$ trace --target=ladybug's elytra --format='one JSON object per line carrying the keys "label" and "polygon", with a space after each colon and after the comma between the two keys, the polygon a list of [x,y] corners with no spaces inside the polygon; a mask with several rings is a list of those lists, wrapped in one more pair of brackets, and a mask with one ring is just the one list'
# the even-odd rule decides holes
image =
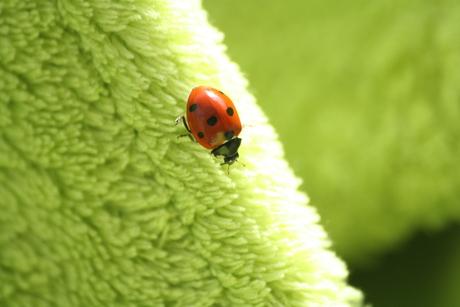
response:
{"label": "ladybug's elytra", "polygon": [[212,149],[211,154],[219,158],[224,157],[224,164],[232,165],[239,158],[238,149],[242,140],[238,136],[242,129],[238,113],[231,99],[222,92],[214,88],[206,86],[198,86],[193,88],[188,98],[186,109],[186,120],[183,115],[179,117],[174,121],[176,126],[180,120],[184,120],[184,125],[189,133],[178,137],[188,136],[192,141],[197,142],[204,147],[208,149]]}

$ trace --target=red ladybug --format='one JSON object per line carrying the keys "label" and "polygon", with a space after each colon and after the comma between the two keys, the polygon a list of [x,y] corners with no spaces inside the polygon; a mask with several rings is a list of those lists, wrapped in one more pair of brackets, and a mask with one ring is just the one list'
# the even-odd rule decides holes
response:
{"label": "red ladybug", "polygon": [[184,125],[189,133],[178,137],[188,136],[192,141],[197,142],[204,147],[208,149],[212,149],[211,154],[219,158],[224,158],[224,164],[232,165],[239,158],[238,149],[242,140],[238,136],[242,129],[242,126],[236,109],[231,99],[222,92],[214,88],[206,86],[198,86],[193,88],[188,98],[186,113],[186,121],[182,115],[175,120],[175,126],[179,123],[180,119],[184,121]]}

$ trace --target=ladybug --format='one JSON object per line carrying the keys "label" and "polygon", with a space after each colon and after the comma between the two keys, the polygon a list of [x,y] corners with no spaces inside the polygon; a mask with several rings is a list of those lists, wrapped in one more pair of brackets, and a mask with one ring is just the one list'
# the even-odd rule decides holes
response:
{"label": "ladybug", "polygon": [[182,119],[186,129],[190,133],[178,136],[181,137],[188,136],[192,141],[197,142],[204,147],[208,149],[212,149],[211,154],[218,158],[223,158],[225,162],[220,165],[232,165],[239,157],[238,151],[242,140],[238,136],[242,129],[242,127],[238,113],[231,99],[222,92],[214,88],[207,86],[198,86],[193,88],[187,100],[186,113],[186,120],[183,115],[174,120],[176,126]]}

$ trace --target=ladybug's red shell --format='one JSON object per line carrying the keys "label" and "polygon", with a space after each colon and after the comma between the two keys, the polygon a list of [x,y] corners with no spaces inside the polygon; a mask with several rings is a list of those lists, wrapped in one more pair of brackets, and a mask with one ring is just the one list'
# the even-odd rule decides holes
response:
{"label": "ladybug's red shell", "polygon": [[231,99],[222,92],[211,87],[203,86],[198,86],[192,90],[188,98],[186,116],[189,129],[195,139],[199,144],[208,149],[213,149],[238,136],[242,128],[238,113]]}

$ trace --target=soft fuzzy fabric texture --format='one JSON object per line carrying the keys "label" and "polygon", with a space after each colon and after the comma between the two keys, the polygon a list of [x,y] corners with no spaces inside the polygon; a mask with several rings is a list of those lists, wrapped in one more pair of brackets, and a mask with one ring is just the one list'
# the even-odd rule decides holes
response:
{"label": "soft fuzzy fabric texture", "polygon": [[[246,82],[224,53],[222,35],[209,26],[198,1],[99,1],[67,0],[51,1],[3,0],[0,6],[0,306],[357,306],[361,305],[361,293],[346,284],[347,271],[343,263],[331,252],[325,232],[318,224],[318,215],[307,203],[307,197],[298,191],[299,182],[290,171],[275,133],[245,88]],[[211,85],[223,90],[234,100],[244,123],[250,124],[242,134],[241,160],[247,166],[233,165],[230,174],[203,148],[187,139],[176,139],[185,129],[173,126],[175,117],[183,113],[186,98],[192,87],[201,84]]]}

